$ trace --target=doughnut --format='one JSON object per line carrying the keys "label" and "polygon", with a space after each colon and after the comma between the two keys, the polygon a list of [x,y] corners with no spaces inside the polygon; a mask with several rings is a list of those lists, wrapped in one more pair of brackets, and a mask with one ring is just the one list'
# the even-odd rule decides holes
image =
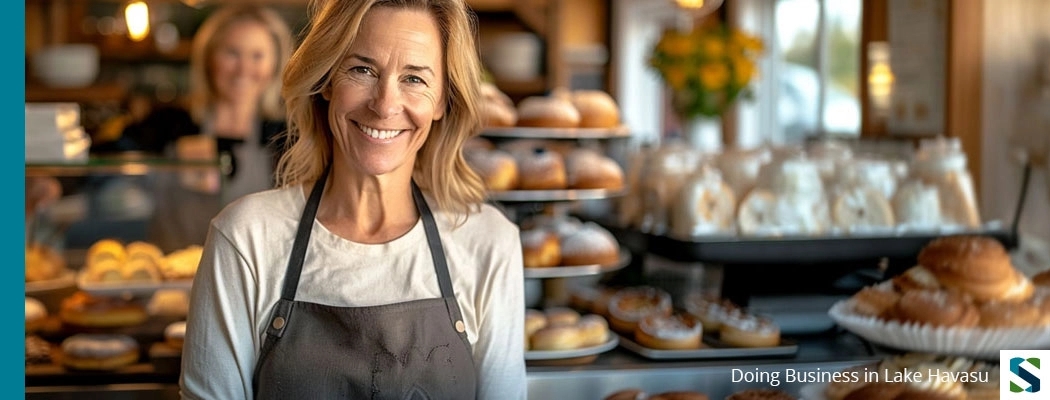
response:
{"label": "doughnut", "polygon": [[624,171],[615,160],[589,149],[578,149],[569,153],[566,157],[566,170],[568,187],[574,189],[599,189],[618,190],[624,187]]}
{"label": "doughnut", "polygon": [[579,112],[570,100],[556,96],[530,96],[522,100],[517,106],[517,112],[518,116],[517,125],[523,127],[566,128],[576,128],[580,123],[581,117]]}
{"label": "doughnut", "polygon": [[52,280],[59,277],[66,269],[66,263],[62,255],[50,247],[34,244],[26,247],[25,254],[25,282],[34,282]]}
{"label": "doughnut", "polygon": [[564,307],[553,307],[545,309],[544,313],[547,319],[548,326],[555,326],[576,325],[581,316],[577,311]]}
{"label": "doughnut", "polygon": [[727,345],[734,347],[771,347],[780,345],[780,329],[773,321],[766,318],[741,313],[730,316],[724,320],[719,330],[719,339]]}
{"label": "doughnut", "polygon": [[127,255],[124,245],[120,242],[114,239],[103,239],[94,243],[88,250],[86,258],[86,265],[90,266],[104,259],[113,259],[122,264],[126,261]]}
{"label": "doughnut", "polygon": [[900,298],[900,294],[892,290],[886,290],[881,288],[868,286],[862,289],[851,297],[852,300],[853,310],[860,315],[876,317],[882,316],[886,311],[892,309]]}
{"label": "doughnut", "polygon": [[910,290],[940,290],[942,287],[936,276],[923,266],[919,265],[908,269],[891,279],[893,285],[897,290],[902,292]]}
{"label": "doughnut", "polygon": [[464,157],[469,166],[480,176],[487,190],[501,191],[516,189],[518,183],[519,175],[517,164],[514,158],[509,153],[498,150],[476,150],[463,153]]}
{"label": "doughnut", "polygon": [[578,112],[580,118],[578,126],[582,128],[611,128],[619,126],[620,122],[620,114],[619,109],[615,101],[608,93],[598,90],[577,90],[572,92],[571,97],[571,102]]}
{"label": "doughnut", "polygon": [[594,312],[594,302],[599,298],[600,290],[596,287],[585,285],[573,285],[570,287],[569,300],[569,306],[572,308],[582,312]]}
{"label": "doughnut", "polygon": [[550,232],[554,233],[557,237],[561,238],[569,236],[581,228],[583,224],[579,219],[569,216],[562,217],[539,214],[525,220],[521,226],[525,229],[545,229]]}
{"label": "doughnut", "polygon": [[102,297],[92,296],[85,292],[77,292],[62,301],[59,316],[63,323],[84,327],[102,328],[132,326],[143,323],[149,316],[140,304],[114,297]]}
{"label": "doughnut", "polygon": [[608,306],[609,321],[611,328],[626,335],[633,335],[640,320],[645,317],[652,314],[663,315],[669,315],[672,311],[672,302],[670,294],[663,290],[653,287],[644,286],[623,289],[617,292],[609,299]]}
{"label": "doughnut", "polygon": [[523,252],[523,263],[525,268],[533,268],[550,267],[559,265],[561,258],[560,242],[557,236],[544,229],[534,229],[521,232],[520,236]]}
{"label": "doughnut", "polygon": [[146,282],[158,282],[162,280],[161,273],[154,260],[148,257],[138,256],[140,257],[131,258],[124,264],[121,270],[122,277],[124,281]]}
{"label": "doughnut", "polygon": [[892,197],[891,204],[897,223],[903,226],[922,229],[938,229],[944,222],[941,213],[941,209],[938,191],[936,186],[926,184],[921,180],[916,179],[905,183],[900,186]]}
{"label": "doughnut", "polygon": [[574,232],[561,238],[560,242],[561,258],[561,264],[566,266],[587,265],[600,265],[604,266],[615,265],[620,259],[618,242],[610,232],[593,222],[587,222]]}
{"label": "doughnut", "polygon": [[[609,306],[611,298],[619,291],[617,289],[609,288],[604,288],[599,290],[598,295],[592,303],[591,311],[596,314],[609,318]],[[1050,300],[1045,303],[1050,305]]]}
{"label": "doughnut", "polygon": [[164,259],[164,253],[156,246],[150,243],[140,241],[136,241],[128,244],[125,248],[128,260],[131,260],[140,257],[145,257],[157,263]]}
{"label": "doughnut", "polygon": [[683,307],[685,311],[696,318],[701,322],[704,332],[710,333],[719,331],[723,321],[731,315],[741,312],[733,303],[727,300],[721,300],[715,297],[707,296],[697,293],[692,293],[686,297]]}
{"label": "doughnut", "polygon": [[517,151],[512,153],[518,164],[519,176],[518,188],[522,190],[550,190],[565,189],[567,185],[567,177],[563,157],[559,154],[542,147],[537,147],[529,151]]}
{"label": "doughnut", "polygon": [[648,400],[648,394],[640,389],[632,388],[630,389],[624,389],[613,393],[605,397],[603,400]]}
{"label": "doughnut", "polygon": [[687,314],[676,314],[671,315],[653,314],[646,316],[640,320],[634,333],[634,337],[638,344],[651,349],[668,350],[690,350],[702,347],[702,338],[703,328],[699,320]]}
{"label": "doughnut", "polygon": [[184,342],[186,326],[186,321],[179,321],[170,324],[165,328],[164,333],[165,343],[173,348],[182,349]]}
{"label": "doughnut", "polygon": [[530,336],[537,331],[547,326],[547,320],[546,316],[543,312],[533,309],[527,309],[525,315],[525,330],[526,336]]}
{"label": "doughnut", "polygon": [[582,316],[576,324],[580,332],[581,338],[582,346],[587,347],[597,346],[605,343],[608,338],[609,329],[607,321],[599,315],[593,314]]}
{"label": "doughnut", "polygon": [[705,394],[697,392],[685,391],[675,391],[671,392],[667,392],[658,394],[649,398],[648,400],[709,400],[709,397]]}
{"label": "doughnut", "polygon": [[732,394],[725,398],[725,400],[796,400],[796,398],[782,391],[773,389],[746,389],[748,390],[739,391]]}
{"label": "doughnut", "polygon": [[62,356],[62,364],[67,367],[80,370],[115,370],[125,366],[133,364],[139,360],[139,347],[137,342],[129,336],[121,334],[78,334],[67,338],[61,343]]}
{"label": "doughnut", "polygon": [[980,316],[977,309],[962,296],[954,292],[921,290],[913,290],[904,293],[890,313],[890,318],[905,322],[909,322],[937,327],[972,327],[977,326]]}
{"label": "doughnut", "polygon": [[837,227],[847,230],[855,228],[888,228],[896,225],[891,205],[884,195],[874,188],[858,186],[848,189],[841,193],[834,201],[831,211],[833,221]]}
{"label": "doughnut", "polygon": [[113,258],[103,258],[87,266],[87,279],[96,282],[119,282],[124,280],[123,267],[123,263]]}
{"label": "doughnut", "polygon": [[481,86],[482,106],[482,117],[483,125],[487,127],[510,127],[515,125],[517,121],[517,113],[513,101],[495,85],[489,82],[482,82]]}
{"label": "doughnut", "polygon": [[36,299],[29,297],[25,297],[25,330],[26,334],[30,334],[39,330],[45,323],[49,314],[43,303]]}
{"label": "doughnut", "polygon": [[52,355],[52,347],[51,343],[38,336],[33,335],[25,337],[25,361],[26,365],[41,365],[52,364],[54,361]]}
{"label": "doughnut", "polygon": [[736,208],[736,197],[729,185],[723,182],[720,173],[712,168],[703,167],[688,179],[679,192],[678,199],[672,211],[671,228],[673,233],[681,237],[689,238],[698,235],[717,232],[725,232],[730,230],[733,224]]}
{"label": "doughnut", "polygon": [[582,347],[582,338],[578,327],[574,324],[570,325],[548,326],[537,331],[530,337],[530,349],[536,351],[565,350],[577,349]]}
{"label": "doughnut", "polygon": [[1021,327],[1030,327],[1047,325],[1042,310],[1033,304],[1025,303],[1003,302],[989,302],[983,304],[978,307],[978,311],[980,315],[978,326],[988,328]]}

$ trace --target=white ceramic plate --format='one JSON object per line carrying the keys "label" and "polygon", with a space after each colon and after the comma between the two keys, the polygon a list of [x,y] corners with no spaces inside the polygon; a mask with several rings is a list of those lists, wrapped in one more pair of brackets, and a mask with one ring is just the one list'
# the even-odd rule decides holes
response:
{"label": "white ceramic plate", "polygon": [[597,264],[576,266],[562,266],[535,268],[524,268],[524,277],[528,279],[560,278],[571,277],[587,276],[611,272],[619,270],[631,263],[631,255],[627,250],[620,249],[620,257],[617,263],[609,265],[601,265]]}
{"label": "white ceramic plate", "polygon": [[617,346],[618,342],[618,338],[616,334],[609,332],[607,337],[607,341],[601,345],[571,350],[531,351],[525,351],[525,360],[549,360],[564,359],[588,356],[599,354],[611,350]]}
{"label": "white ceramic plate", "polygon": [[66,288],[74,286],[76,282],[75,279],[76,274],[72,271],[67,271],[55,278],[55,279],[31,282],[25,282],[25,290],[26,294],[32,294],[47,291]]}
{"label": "white ceramic plate", "polygon": [[105,296],[144,296],[151,295],[158,290],[165,289],[178,289],[187,290],[191,289],[193,280],[179,280],[152,282],[92,282],[86,278],[86,274],[81,273],[77,276],[76,283],[79,289],[94,295]]}

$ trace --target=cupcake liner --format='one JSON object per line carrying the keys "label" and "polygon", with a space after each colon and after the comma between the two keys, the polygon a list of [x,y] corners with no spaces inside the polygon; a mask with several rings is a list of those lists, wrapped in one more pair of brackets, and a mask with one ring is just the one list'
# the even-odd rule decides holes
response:
{"label": "cupcake liner", "polygon": [[829,311],[829,316],[839,325],[851,332],[871,342],[885,346],[902,350],[960,356],[990,360],[999,360],[999,350],[1050,349],[1050,326],[1015,328],[974,328],[938,327],[893,321],[889,321],[869,316],[860,315],[854,312],[851,300],[844,300],[836,303]]}

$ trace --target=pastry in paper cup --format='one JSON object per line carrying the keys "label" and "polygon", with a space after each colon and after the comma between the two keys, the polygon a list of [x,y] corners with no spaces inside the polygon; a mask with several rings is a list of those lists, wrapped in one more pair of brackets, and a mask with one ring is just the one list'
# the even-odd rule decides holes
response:
{"label": "pastry in paper cup", "polygon": [[829,311],[829,315],[839,326],[871,342],[889,347],[903,350],[962,356],[992,360],[998,360],[1000,350],[1016,350],[1050,348],[1050,325],[1028,327],[1002,328],[967,328],[942,326],[938,327],[882,319],[872,316],[860,315],[854,311],[852,300],[844,300],[836,303]]}

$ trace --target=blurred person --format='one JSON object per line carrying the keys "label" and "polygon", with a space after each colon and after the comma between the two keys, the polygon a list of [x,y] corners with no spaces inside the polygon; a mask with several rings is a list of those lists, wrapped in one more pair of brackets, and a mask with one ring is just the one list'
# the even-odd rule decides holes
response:
{"label": "blurred person", "polygon": [[523,267],[518,228],[493,206],[484,203],[484,185],[465,163],[461,146],[480,131],[480,65],[476,46],[475,17],[461,0],[316,0],[310,4],[310,29],[283,73],[283,95],[288,108],[290,147],[278,163],[278,188],[244,197],[227,206],[213,221],[192,290],[180,381],[181,395],[188,399],[365,399],[525,399]]}
{"label": "blurred person", "polygon": [[281,137],[286,128],[283,103],[280,98],[280,74],[292,50],[293,42],[290,30],[283,18],[272,9],[260,5],[242,4],[222,7],[209,15],[194,37],[190,65],[190,92],[188,109],[168,106],[155,109],[139,122],[129,125],[124,131],[124,140],[132,142],[126,147],[150,153],[161,153],[187,160],[218,160],[221,178],[212,171],[199,169],[181,174],[178,185],[160,178],[156,218],[151,225],[149,238],[166,251],[204,242],[209,220],[226,204],[246,194],[272,188],[274,167],[284,145]]}

